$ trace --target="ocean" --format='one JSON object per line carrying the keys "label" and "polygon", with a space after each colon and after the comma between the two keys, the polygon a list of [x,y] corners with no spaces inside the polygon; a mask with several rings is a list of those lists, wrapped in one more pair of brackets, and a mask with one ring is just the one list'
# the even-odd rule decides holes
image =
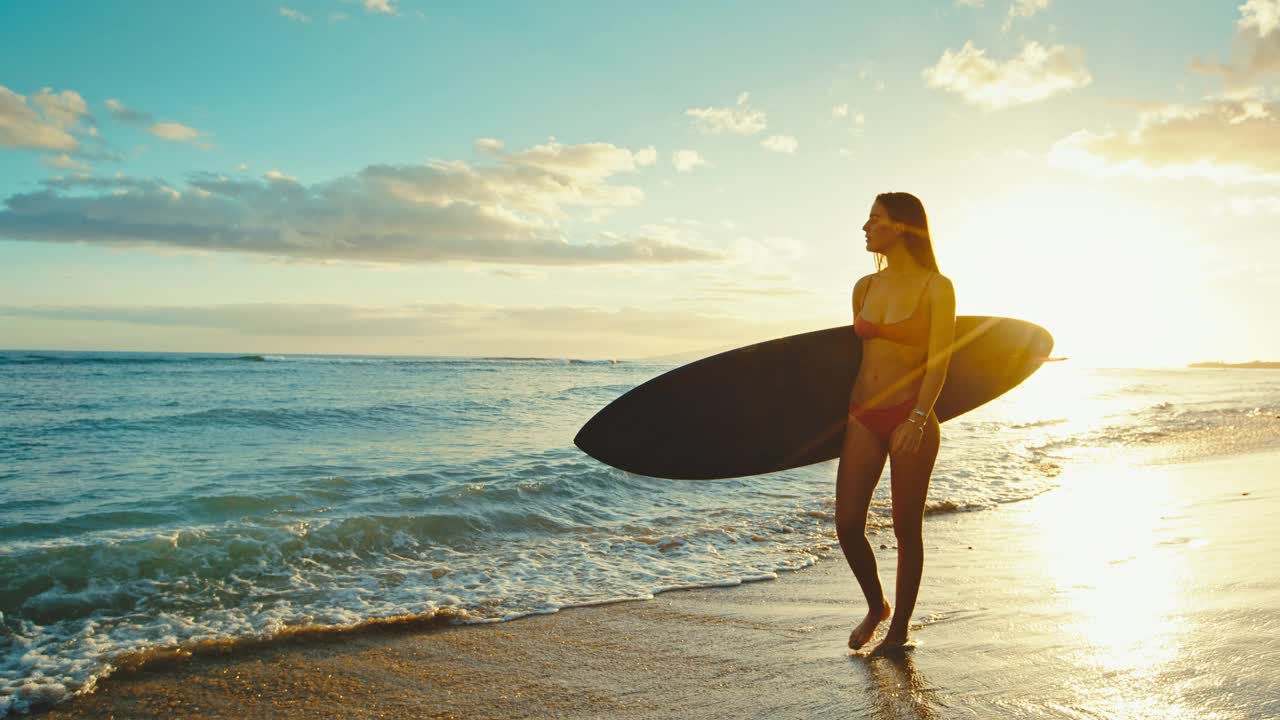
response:
{"label": "ocean", "polygon": [[[594,412],[623,392],[675,366],[671,363],[556,360],[0,351],[0,716],[42,707],[88,689],[127,657],[210,641],[263,640],[300,629],[349,627],[386,618],[492,623],[581,605],[646,599],[666,590],[767,580],[839,554],[832,526],[834,462],[736,481],[682,482],[629,475],[596,462],[572,446],[574,433]],[[1126,461],[1167,462],[1248,451],[1275,444],[1280,413],[1280,370],[1096,369],[1052,363],[1004,397],[943,426],[943,446],[931,484],[927,513],[979,512],[1051,491],[1074,465]],[[889,532],[888,477],[873,501],[871,532]]]}

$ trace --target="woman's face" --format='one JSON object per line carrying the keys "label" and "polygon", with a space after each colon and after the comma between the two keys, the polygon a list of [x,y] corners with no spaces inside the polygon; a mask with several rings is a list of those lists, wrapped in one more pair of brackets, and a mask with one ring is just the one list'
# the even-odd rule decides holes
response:
{"label": "woman's face", "polygon": [[868,219],[862,228],[866,239],[866,249],[870,252],[883,252],[897,242],[901,235],[898,224],[891,220],[885,208],[878,202],[873,204]]}

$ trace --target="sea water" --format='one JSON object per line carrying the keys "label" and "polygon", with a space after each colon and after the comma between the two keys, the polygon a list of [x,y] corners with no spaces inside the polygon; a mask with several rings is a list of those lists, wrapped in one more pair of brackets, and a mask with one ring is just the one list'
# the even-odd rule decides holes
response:
{"label": "sea water", "polygon": [[[585,604],[649,598],[666,589],[736,585],[808,566],[833,551],[834,462],[763,476],[723,481],[679,482],[631,475],[596,462],[572,446],[574,433],[597,409],[673,364],[566,360],[110,353],[3,351],[0,355],[0,716],[49,704],[86,689],[128,654],[215,640],[266,638],[297,628],[347,627],[386,617],[446,618],[453,622],[493,622]],[[1280,370],[1112,370],[1049,364],[1014,392],[943,426],[943,446],[929,491],[928,514],[980,510],[1033,497],[1056,486],[1065,466],[1145,453],[1154,458],[1243,451],[1274,441],[1280,409]],[[891,538],[887,480],[877,490],[868,527]]]}

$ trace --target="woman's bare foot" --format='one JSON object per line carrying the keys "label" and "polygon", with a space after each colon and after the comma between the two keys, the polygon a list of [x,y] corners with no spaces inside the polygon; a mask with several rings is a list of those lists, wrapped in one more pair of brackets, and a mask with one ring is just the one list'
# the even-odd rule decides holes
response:
{"label": "woman's bare foot", "polygon": [[907,632],[896,632],[892,627],[884,638],[868,655],[875,657],[880,656],[897,655],[903,653],[912,646],[908,643]]}
{"label": "woman's bare foot", "polygon": [[850,649],[856,650],[860,648],[871,638],[879,624],[891,616],[891,607],[887,601],[882,601],[882,611],[878,614],[873,610],[868,612],[866,617],[852,632],[849,638],[848,645]]}

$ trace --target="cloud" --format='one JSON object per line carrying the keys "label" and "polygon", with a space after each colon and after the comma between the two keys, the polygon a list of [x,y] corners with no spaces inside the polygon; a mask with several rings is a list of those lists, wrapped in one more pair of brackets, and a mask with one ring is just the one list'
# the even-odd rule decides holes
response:
{"label": "cloud", "polygon": [[397,10],[393,4],[398,0],[361,0],[365,10],[371,13],[392,14],[397,14]]}
{"label": "cloud", "polygon": [[783,284],[776,280],[766,280],[762,275],[751,278],[732,278],[717,276],[709,279],[707,283],[693,288],[691,299],[734,300],[745,298],[790,298],[816,294],[812,290],[805,288],[799,283]]}
{"label": "cloud", "polygon": [[842,104],[833,107],[831,111],[831,117],[834,119],[843,119],[848,117],[849,113],[849,104]]}
{"label": "cloud", "polygon": [[721,134],[726,133],[742,135],[754,135],[767,128],[767,118],[765,113],[752,109],[748,106],[749,94],[745,92],[739,95],[735,106],[726,108],[695,108],[686,110],[686,115],[694,119],[694,125],[699,131],[709,134]]}
{"label": "cloud", "polygon": [[1001,109],[1040,101],[1091,84],[1092,78],[1085,65],[1082,51],[1059,45],[1047,48],[1033,41],[1026,43],[1018,56],[1003,63],[988,58],[985,51],[968,42],[958,51],[946,50],[937,64],[922,72],[928,86],[960,94],[969,103],[991,109]]}
{"label": "cloud", "polygon": [[44,88],[31,97],[31,105],[27,104],[27,98],[0,84],[0,148],[48,150],[67,152],[76,150],[80,144],[72,134],[77,130],[81,120],[87,117],[87,107],[82,97],[74,91],[66,90],[56,94],[49,88]]}
{"label": "cloud", "polygon": [[425,343],[435,353],[536,355],[553,345],[558,353],[571,352],[579,356],[637,357],[726,344],[743,344],[814,328],[787,319],[770,320],[735,312],[720,313],[683,306],[671,308],[564,306],[496,306],[447,303],[380,306],[313,304],[244,303],[208,306],[0,306],[0,315],[48,321],[91,323],[124,323],[152,328],[148,335],[156,339],[167,328],[217,331],[247,336],[256,348],[265,343],[286,345],[290,339],[403,338],[415,343],[398,345],[422,351]]}
{"label": "cloud", "polygon": [[157,122],[154,116],[149,113],[138,111],[125,106],[120,100],[112,98],[104,102],[114,120],[128,126],[145,129],[151,135],[172,142],[195,142],[206,135],[201,131],[183,124],[171,122]]}
{"label": "cloud", "polygon": [[69,90],[65,90],[59,93],[51,92],[50,88],[44,88],[32,97],[32,101],[41,111],[45,119],[62,128],[75,128],[87,113],[87,104],[77,92]]}
{"label": "cloud", "polygon": [[1228,86],[1237,88],[1248,85],[1280,71],[1280,0],[1249,0],[1238,7],[1241,15],[1236,24],[1233,53],[1235,59],[1233,63],[1221,64],[1197,60],[1192,63],[1193,69],[1220,77]]}
{"label": "cloud", "polygon": [[657,159],[657,151],[654,146],[650,146],[637,151],[634,155],[636,165],[643,167],[653,165]]}
{"label": "cloud", "polygon": [[205,135],[200,131],[182,124],[169,122],[159,122],[146,129],[148,133],[165,140],[176,142],[192,142]]}
{"label": "cloud", "polygon": [[58,169],[90,170],[90,166],[73,158],[68,153],[62,153],[57,155],[47,156],[42,159],[47,166]]}
{"label": "cloud", "polygon": [[283,6],[280,6],[279,11],[280,15],[296,22],[308,23],[311,21],[310,17],[300,11]]}
{"label": "cloud", "polygon": [[1169,105],[1141,115],[1134,130],[1122,133],[1096,133],[1080,131],[1056,143],[1050,153],[1050,160],[1060,166],[1103,174],[1175,178],[1198,177],[1222,183],[1280,181],[1280,102],[1267,102],[1257,91],[1242,91],[1207,100],[1197,105]]}
{"label": "cloud", "polygon": [[794,155],[798,147],[798,141],[795,137],[787,135],[772,135],[761,142],[761,146],[772,151],[781,153]]}
{"label": "cloud", "polygon": [[954,5],[958,7],[981,8],[985,6],[985,0],[955,0]]}
{"label": "cloud", "polygon": [[1280,29],[1280,0],[1249,0],[1239,7],[1243,17],[1237,22],[1241,29],[1254,31],[1260,37],[1266,37]]}
{"label": "cloud", "polygon": [[152,115],[130,109],[117,99],[109,99],[104,102],[114,120],[123,124],[135,127],[146,127],[156,122]]}
{"label": "cloud", "polygon": [[710,164],[695,150],[682,149],[672,153],[672,161],[673,165],[678,172],[683,173],[691,172],[697,167]]}
{"label": "cloud", "polygon": [[333,181],[306,185],[275,170],[258,179],[194,173],[183,187],[156,179],[75,175],[46,179],[41,190],[8,196],[0,213],[0,237],[41,242],[96,244],[258,254],[312,261],[344,260],[389,263],[429,263],[457,261],[537,265],[572,265],[618,263],[670,263],[719,259],[713,252],[640,234],[598,242],[569,243],[560,228],[573,211],[599,212],[639,204],[644,194],[637,188],[611,183],[615,175],[637,169],[636,153],[608,144],[561,145],[554,142],[499,156],[498,161],[476,166],[458,161],[434,161],[417,165],[374,165]]}
{"label": "cloud", "polygon": [[492,138],[480,138],[474,141],[474,146],[476,150],[484,154],[493,156],[500,154],[504,147],[504,143],[500,140]]}
{"label": "cloud", "polygon": [[1048,8],[1051,0],[1013,0],[1008,10],[1005,22],[1002,28],[1006,32],[1011,29],[1014,19],[1019,17],[1028,18],[1033,16],[1040,11]]}

